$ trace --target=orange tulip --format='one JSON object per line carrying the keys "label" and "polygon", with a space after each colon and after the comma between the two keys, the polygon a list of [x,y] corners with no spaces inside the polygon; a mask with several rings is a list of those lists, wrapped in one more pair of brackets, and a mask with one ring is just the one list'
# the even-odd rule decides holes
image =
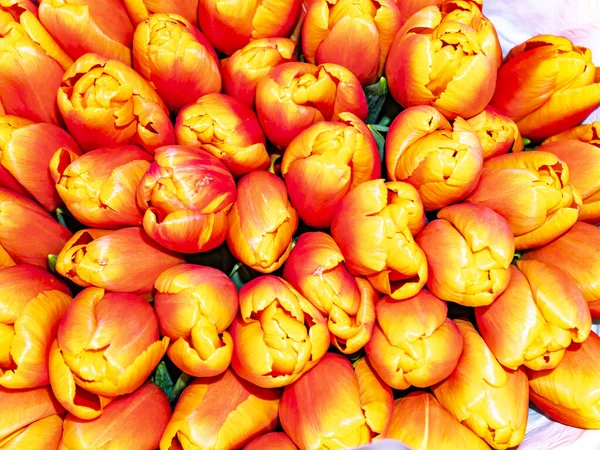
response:
{"label": "orange tulip", "polygon": [[459,319],[455,321],[463,337],[464,347],[456,369],[448,378],[432,388],[433,393],[442,406],[450,412],[454,417],[473,431],[495,449],[505,449],[516,446],[524,439],[528,415],[528,404],[527,377],[523,369],[512,370],[503,368],[474,328],[467,320]]}
{"label": "orange tulip", "polygon": [[459,117],[470,118],[483,110],[492,98],[496,83],[496,71],[502,59],[502,54],[494,27],[481,12],[481,2],[465,0],[450,0],[439,6],[429,6],[417,12],[407,20],[397,34],[390,48],[386,65],[386,75],[392,96],[405,108],[420,105],[434,106],[448,119]]}
{"label": "orange tulip", "polygon": [[0,117],[0,163],[4,170],[0,171],[0,186],[16,191],[34,199],[49,211],[55,210],[62,202],[55,189],[48,166],[53,155],[59,149],[79,156],[81,152],[77,144],[67,132],[55,125],[43,123],[35,124],[27,119],[6,115]]}
{"label": "orange tulip", "polygon": [[523,151],[524,143],[518,128],[516,124],[509,118],[499,113],[493,107],[487,107],[482,112],[468,120],[467,123],[472,127],[480,141],[484,160],[510,152],[508,151],[517,152]]}
{"label": "orange tulip", "polygon": [[268,0],[259,2],[243,0],[203,0],[199,2],[198,19],[200,27],[209,40],[217,50],[224,54],[229,55],[242,48],[255,39],[289,36],[296,26],[299,19],[302,7],[302,0]]}
{"label": "orange tulip", "polygon": [[85,151],[105,147],[128,144],[138,144],[151,153],[158,147],[174,143],[174,132],[167,108],[151,85],[131,68],[117,60],[109,60],[96,54],[86,54],[78,59],[65,73],[57,95],[58,106],[68,128],[71,133]]}
{"label": "orange tulip", "polygon": [[472,450],[489,450],[489,446],[478,436],[448,413],[431,394],[424,392],[413,392],[403,398],[396,400],[389,429],[385,436],[387,438],[397,439],[407,445],[413,450],[426,450],[430,449],[447,450],[467,449]]}
{"label": "orange tulip", "polygon": [[354,278],[343,265],[344,259],[339,248],[331,236],[321,232],[302,233],[284,266],[283,277],[321,312],[328,320],[327,324],[331,335],[331,342],[343,353],[351,354],[357,352],[371,339],[375,318],[375,304],[378,300],[378,295],[367,281],[361,278]]}
{"label": "orange tulip", "polygon": [[170,13],[182,16],[188,21],[193,24],[197,24],[197,17],[199,0],[179,0],[175,1],[171,0],[123,0],[124,5],[130,15],[131,19],[136,25],[145,20],[153,13]]}
{"label": "orange tulip", "polygon": [[506,219],[515,238],[515,248],[520,250],[542,246],[564,233],[577,221],[582,203],[579,191],[570,184],[570,172],[568,167],[561,159],[550,153],[536,151],[500,155],[485,162],[479,184],[465,201],[489,207]]}
{"label": "orange tulip", "polygon": [[49,384],[48,371],[48,353],[60,321],[71,301],[69,289],[46,271],[30,264],[0,269],[0,386],[13,389],[22,389],[43,386]]}
{"label": "orange tulip", "polygon": [[354,114],[363,121],[367,118],[368,108],[366,98],[359,81],[347,68],[333,64],[323,64],[319,66],[300,62],[291,62],[278,65],[259,81],[256,90],[256,108],[261,125],[268,139],[277,147],[283,149],[301,132],[317,121],[338,121],[340,113],[349,112]]}
{"label": "orange tulip", "polygon": [[573,140],[577,140],[600,147],[600,122],[596,121],[591,123],[578,126],[554,135],[543,141],[542,145],[557,141]]}
{"label": "orange tulip", "polygon": [[394,0],[399,9],[403,23],[407,21],[411,16],[419,11],[424,8],[431,6],[441,6],[445,0]]}
{"label": "orange tulip", "polygon": [[240,378],[229,369],[217,377],[197,379],[185,389],[178,402],[172,417],[165,430],[160,443],[160,450],[181,449],[185,450],[232,449],[239,448],[254,438],[276,428],[278,420],[278,408],[281,391],[273,389],[264,389],[253,385]]}
{"label": "orange tulip", "polygon": [[101,416],[91,421],[83,421],[70,414],[65,418],[63,427],[62,450],[85,450],[95,448],[103,448],[135,450],[145,450],[158,448],[161,436],[171,416],[171,410],[168,398],[158,386],[149,382],[132,393],[120,398],[108,405]]}
{"label": "orange tulip", "polygon": [[58,255],[56,263],[56,269],[58,273],[75,283],[83,287],[94,286],[116,292],[126,292],[143,295],[147,295],[152,291],[154,282],[160,273],[172,266],[183,263],[184,259],[179,255],[170,252],[153,242],[141,228],[132,227],[117,230],[85,229],[77,232],[64,246]]}
{"label": "orange tulip", "polygon": [[384,381],[390,386],[396,389],[406,389],[412,386],[424,388],[434,385],[449,376],[456,366],[463,348],[463,340],[457,327],[447,316],[447,307],[445,303],[425,290],[421,290],[417,295],[408,299],[398,301],[386,296],[376,304],[377,320],[372,339],[368,342],[365,348],[370,363]]}
{"label": "orange tulip", "polygon": [[269,167],[270,159],[266,149],[266,139],[254,112],[236,99],[223,94],[215,93],[205,95],[181,110],[177,118],[175,126],[176,139],[178,144],[200,148],[207,151],[222,161],[236,178],[255,170],[265,169]]}
{"label": "orange tulip", "polygon": [[412,213],[421,218],[423,212],[410,206],[414,196],[414,190],[411,186],[401,182],[385,182],[382,178],[361,184],[347,194],[340,203],[332,222],[331,229],[332,236],[340,248],[346,264],[352,274],[366,276],[376,290],[397,300],[408,298],[417,294],[427,281],[427,263],[423,251],[416,244],[411,233]]}
{"label": "orange tulip", "polygon": [[171,342],[167,352],[171,361],[184,372],[195,377],[209,377],[222,373],[230,365],[233,349],[233,341],[227,329],[238,312],[238,293],[234,283],[221,271],[208,267],[183,264],[165,270],[155,281],[156,293],[154,299],[154,303],[160,326],[161,334],[170,338]]}
{"label": "orange tulip", "polygon": [[70,231],[55,221],[53,217],[49,214],[36,203],[16,193],[0,188],[0,267],[6,267],[18,264],[30,264],[41,267],[46,269],[49,255],[59,253],[63,246],[72,236]]}
{"label": "orange tulip", "polygon": [[325,354],[329,346],[330,339],[326,320],[316,308],[287,282],[275,276],[261,276],[245,284],[239,292],[240,313],[234,320],[230,330],[234,345],[233,350],[232,367],[239,376],[258,386],[271,388],[285,386],[291,384],[312,368]]}
{"label": "orange tulip", "polygon": [[40,0],[39,17],[42,24],[72,59],[76,59],[87,53],[96,53],[111,59],[119,60],[126,64],[131,66],[131,50],[134,28],[122,3],[118,0]]}
{"label": "orange tulip", "polygon": [[115,397],[131,393],[140,387],[157,365],[167,350],[169,337],[159,338],[159,324],[153,309],[143,298],[132,294],[108,293],[99,288],[87,288],[77,295],[67,310],[58,328],[58,332],[49,354],[50,383],[54,393],[64,408],[79,419],[89,420],[100,416],[105,408]]}
{"label": "orange tulip", "polygon": [[387,134],[386,147],[386,161],[389,178],[393,181],[406,181],[417,188],[422,199],[425,210],[435,210],[464,199],[476,186],[480,177],[483,160],[483,152],[479,139],[470,125],[461,118],[457,118],[452,126],[435,108],[429,106],[421,106],[405,109],[392,123]]}
{"label": "orange tulip", "polygon": [[390,388],[380,380],[364,358],[353,367],[349,360],[337,354],[329,353],[315,367],[295,383],[285,388],[281,399],[279,415],[282,427],[300,449],[339,448],[350,448],[370,442],[374,436],[387,431],[393,407],[393,396]]}
{"label": "orange tulip", "polygon": [[292,40],[285,38],[264,38],[252,41],[229,57],[221,60],[221,72],[224,92],[250,108],[254,108],[257,83],[262,77],[267,76],[270,70],[278,65],[295,60],[294,52],[296,43]]}
{"label": "orange tulip", "polygon": [[586,429],[600,429],[600,337],[592,331],[587,340],[581,343],[573,343],[566,351],[562,360],[554,370],[528,371],[530,400],[545,414],[555,421],[574,427]]}
{"label": "orange tulip", "polygon": [[244,448],[244,450],[262,450],[266,449],[289,450],[297,450],[296,446],[290,438],[284,432],[270,432],[257,437],[248,443]]}
{"label": "orange tulip", "polygon": [[286,260],[291,250],[292,244],[292,238],[297,229],[298,219],[297,213],[290,204],[284,182],[276,176],[266,171],[253,171],[239,180],[238,185],[238,193],[236,201],[228,215],[228,226],[227,243],[228,247],[235,257],[253,269],[263,273],[270,273],[278,269]]}
{"label": "orange tulip", "polygon": [[491,102],[493,106],[516,122],[522,135],[536,141],[542,140],[579,124],[600,104],[600,83],[595,82],[595,70],[590,49],[576,46],[566,38],[547,35],[533,37],[510,51],[498,73],[496,91]]}
{"label": "orange tulip", "polygon": [[184,105],[194,102],[198,97],[213,92],[221,92],[221,79],[217,55],[209,42],[200,31],[179,14],[161,14],[152,15],[137,26],[133,41],[134,67],[138,73],[145,77],[156,90],[171,112],[177,113]]}

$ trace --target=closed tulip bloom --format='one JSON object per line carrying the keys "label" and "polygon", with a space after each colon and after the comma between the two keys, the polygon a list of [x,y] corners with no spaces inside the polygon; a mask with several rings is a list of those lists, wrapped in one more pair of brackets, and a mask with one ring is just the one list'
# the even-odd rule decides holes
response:
{"label": "closed tulip bloom", "polygon": [[396,389],[406,389],[412,386],[424,388],[434,385],[449,376],[456,366],[463,348],[462,338],[457,327],[447,316],[447,305],[424,289],[415,296],[404,300],[398,301],[386,296],[376,304],[377,321],[372,338],[365,347],[370,363],[384,381],[390,386]]}
{"label": "closed tulip bloom", "polygon": [[0,173],[0,185],[7,188],[23,194],[35,200],[49,211],[54,211],[62,202],[54,187],[54,183],[48,168],[51,158],[58,149],[77,155],[81,153],[77,144],[67,132],[53,124],[41,123],[35,124],[27,119],[23,119],[15,116],[0,116],[0,163],[3,169]]}
{"label": "closed tulip bloom", "polygon": [[178,115],[175,126],[176,139],[178,144],[199,148],[209,152],[223,162],[235,177],[240,177],[252,171],[269,168],[270,158],[266,148],[266,139],[254,112],[235,98],[219,93],[212,93],[203,96],[191,104],[183,108]]}
{"label": "closed tulip bloom", "polygon": [[406,183],[398,182],[385,182],[382,178],[361,184],[347,194],[340,203],[332,222],[331,233],[345,259],[345,263],[352,274],[366,276],[376,290],[397,300],[408,298],[417,294],[427,281],[427,263],[424,253],[414,240],[409,226],[411,210],[410,201],[413,197],[413,192],[406,189]]}
{"label": "closed tulip bloom", "polygon": [[119,228],[129,226],[138,226],[142,224],[143,213],[137,205],[136,196],[137,187],[153,158],[150,154],[136,146],[128,145],[98,149],[87,153],[80,157],[65,149],[57,150],[50,162],[50,171],[55,183],[56,191],[74,217],[80,222],[87,226],[101,228]]}
{"label": "closed tulip bloom", "polygon": [[578,125],[600,104],[600,83],[595,82],[595,70],[590,49],[576,46],[566,38],[548,35],[534,36],[511,50],[499,70],[495,94],[491,102],[493,106],[516,122],[522,135],[534,140],[539,141]]}
{"label": "closed tulip bloom", "polygon": [[480,141],[473,128],[461,118],[457,118],[452,125],[432,106],[420,106],[406,109],[392,122],[387,135],[385,154],[389,178],[393,181],[406,181],[417,188],[427,211],[435,210],[464,199],[475,187],[478,183],[483,162],[483,153]]}
{"label": "closed tulip bloom", "polygon": [[188,21],[193,24],[197,23],[198,4],[200,0],[179,0],[175,1],[169,0],[123,0],[124,5],[128,12],[131,19],[136,25],[145,20],[152,14],[157,13],[167,13],[176,14],[182,16]]}
{"label": "closed tulip bloom", "polygon": [[160,326],[161,334],[170,338],[171,344],[168,349],[167,353],[171,361],[184,372],[195,377],[209,377],[222,373],[230,365],[233,349],[233,341],[227,329],[238,312],[238,293],[234,283],[221,271],[208,267],[183,264],[165,270],[157,279],[155,283],[156,293],[154,297],[154,303]]}
{"label": "closed tulip bloom", "polygon": [[394,0],[399,9],[401,15],[402,23],[406,22],[411,16],[419,11],[424,8],[431,6],[441,6],[445,0]]}
{"label": "closed tulip bloom", "polygon": [[290,438],[284,432],[270,432],[257,437],[248,443],[244,448],[244,450],[263,450],[268,448],[280,450],[297,450],[296,446]]}
{"label": "closed tulip bloom", "polygon": [[472,127],[480,141],[484,160],[510,152],[508,151],[517,152],[523,151],[524,143],[518,128],[516,124],[509,118],[499,113],[493,107],[487,107],[482,112],[468,120],[467,123]]}
{"label": "closed tulip bloom", "polygon": [[240,448],[255,437],[275,429],[278,421],[278,408],[281,394],[280,390],[260,388],[240,378],[229,369],[219,376],[207,378],[198,378],[184,390],[176,406],[172,417],[165,430],[160,443],[160,450],[180,449],[189,450],[232,449]]}
{"label": "closed tulip bloom", "polygon": [[266,171],[253,171],[240,179],[238,183],[238,194],[235,202],[228,216],[228,226],[227,243],[228,247],[235,257],[253,269],[263,273],[269,273],[273,272],[283,265],[291,250],[292,244],[292,238],[298,226],[298,215],[290,203],[284,182],[278,177]]}
{"label": "closed tulip bloom", "polygon": [[77,295],[69,307],[58,328],[58,332],[50,351],[49,361],[50,383],[54,393],[61,404],[78,419],[90,420],[100,416],[105,408],[115,397],[131,393],[140,387],[157,365],[167,350],[169,337],[159,338],[159,324],[153,309],[143,298],[132,294],[109,293],[99,288],[87,288]]}
{"label": "closed tulip bloom", "polygon": [[89,421],[82,421],[70,413],[64,420],[61,450],[85,450],[93,448],[108,448],[118,450],[145,450],[158,448],[161,436],[171,416],[171,410],[168,398],[165,394],[156,384],[148,382],[132,393],[117,399],[108,405],[101,416]]}
{"label": "closed tulip bloom", "polygon": [[78,59],[65,73],[57,95],[58,106],[69,131],[85,151],[105,147],[128,144],[137,144],[152,153],[156,148],[174,143],[174,132],[167,108],[151,85],[130,67],[117,60],[110,60],[97,54],[86,54]]}
{"label": "closed tulip bloom", "polygon": [[341,448],[350,448],[371,442],[372,438],[387,431],[393,407],[393,396],[390,388],[380,380],[364,357],[353,367],[349,360],[340,355],[328,353],[317,366],[293,384],[285,388],[281,399],[279,415],[282,427],[300,449]]}
{"label": "closed tulip bloom", "polygon": [[577,140],[600,147],[600,122],[596,121],[594,122],[574,127],[560,133],[555,134],[543,141],[542,145],[557,141],[573,140]]}
{"label": "closed tulip bloom", "polygon": [[117,0],[40,0],[39,17],[42,24],[72,59],[76,59],[87,53],[96,53],[111,59],[119,60],[126,64],[131,66],[131,50],[134,28],[121,1]]}
{"label": "closed tulip bloom", "polygon": [[489,207],[506,219],[515,238],[515,246],[517,250],[539,247],[551,241],[566,231],[577,221],[582,204],[580,192],[570,183],[570,172],[567,164],[555,155],[540,151],[500,155],[485,162],[479,184],[465,201]]}
{"label": "closed tulip bloom", "polygon": [[351,354],[357,352],[371,339],[375,318],[375,304],[379,299],[377,294],[366,280],[353,277],[344,266],[344,259],[339,248],[331,236],[321,232],[309,232],[301,235],[284,266],[283,278],[287,281],[314,305],[328,320],[327,324],[331,334],[331,342],[343,353]]}
{"label": "closed tulip bloom", "polygon": [[75,283],[84,287],[94,286],[116,292],[126,292],[143,295],[149,295],[153,288],[154,281],[160,273],[170,267],[184,262],[184,258],[161,247],[148,237],[142,228],[133,227],[116,230],[86,229],[78,231],[64,246],[58,255],[56,263],[56,269],[58,273]]}
{"label": "closed tulip bloom", "polygon": [[291,384],[312,368],[325,354],[329,346],[330,339],[326,320],[316,307],[284,280],[274,276],[259,276],[242,287],[239,298],[240,312],[229,329],[233,339],[234,347],[232,367],[239,376],[258,386],[271,388],[285,386]]}
{"label": "closed tulip bloom", "polygon": [[212,250],[224,242],[227,232],[227,214],[232,207],[236,197],[236,187],[232,175],[222,162],[207,152],[186,146],[166,146],[156,150],[155,159],[142,179],[137,190],[138,205],[145,211],[143,225],[149,236],[168,249],[185,253],[194,253]]}
{"label": "closed tulip bloom", "polygon": [[447,410],[460,422],[468,427],[495,449],[505,449],[517,446],[524,438],[526,429],[529,399],[527,377],[523,369],[512,370],[504,368],[496,359],[474,327],[467,320],[459,319],[455,321],[463,337],[464,347],[456,369],[448,378],[432,388],[433,393],[442,406]]}
{"label": "closed tulip bloom", "polygon": [[323,64],[319,66],[300,62],[290,62],[276,66],[258,82],[256,93],[256,107],[260,123],[268,139],[277,147],[283,149],[301,132],[317,121],[337,121],[341,113],[348,112],[355,114],[361,120],[366,120],[368,109],[366,98],[359,81],[347,68],[333,64]]}

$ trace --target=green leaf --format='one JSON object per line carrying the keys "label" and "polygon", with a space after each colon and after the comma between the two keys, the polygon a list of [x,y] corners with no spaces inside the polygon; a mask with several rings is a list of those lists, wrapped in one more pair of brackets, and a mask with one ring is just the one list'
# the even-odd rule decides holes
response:
{"label": "green leaf", "polygon": [[524,137],[523,139],[523,143],[526,148],[531,142],[532,141],[528,138]]}
{"label": "green leaf", "polygon": [[56,210],[56,214],[57,220],[59,224],[68,229],[68,227],[65,216],[69,215],[60,207],[59,206]]}
{"label": "green leaf", "polygon": [[179,377],[172,390],[169,396],[169,399],[172,404],[176,403],[179,397],[185,388],[193,381],[194,377],[184,372],[183,372]]}
{"label": "green leaf", "polygon": [[238,290],[242,288],[245,283],[245,282],[241,277],[241,269],[243,265],[240,261],[234,267],[228,276],[234,283],[236,286]]}
{"label": "green leaf", "polygon": [[370,124],[369,123],[368,127],[376,141],[378,148],[380,156],[381,162],[385,161],[385,139],[381,133],[376,129],[374,125]]}
{"label": "green leaf", "polygon": [[154,383],[158,385],[169,398],[171,397],[173,391],[174,385],[172,378],[167,369],[166,363],[162,360],[158,365],[151,379]]}
{"label": "green leaf", "polygon": [[368,114],[366,122],[368,124],[375,124],[380,114],[388,93],[389,92],[387,80],[382,76],[377,83],[365,87],[364,90],[367,100],[368,106]]}
{"label": "green leaf", "polygon": [[56,274],[57,274],[56,268],[57,256],[58,255],[50,254],[47,258],[48,268],[51,273]]}

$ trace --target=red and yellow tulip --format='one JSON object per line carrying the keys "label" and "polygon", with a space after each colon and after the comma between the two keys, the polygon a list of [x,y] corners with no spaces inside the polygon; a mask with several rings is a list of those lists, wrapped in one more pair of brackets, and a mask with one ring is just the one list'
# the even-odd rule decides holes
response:
{"label": "red and yellow tulip", "polygon": [[596,121],[594,122],[574,127],[560,133],[555,134],[542,142],[542,144],[546,144],[557,141],[573,140],[577,140],[600,147],[600,122]]}
{"label": "red and yellow tulip", "polygon": [[484,160],[486,160],[499,155],[508,153],[509,151],[516,152],[522,151],[524,147],[524,143],[518,128],[514,121],[498,112],[492,107],[488,106],[479,114],[466,121],[472,127],[480,141]]}
{"label": "red and yellow tulip", "polygon": [[186,20],[195,25],[197,24],[198,4],[200,0],[179,0],[175,1],[171,0],[122,0],[124,5],[128,12],[132,20],[136,25],[145,20],[152,14],[157,13],[168,13],[177,14],[184,17]]}
{"label": "red and yellow tulip", "polygon": [[445,0],[394,0],[399,9],[401,15],[402,23],[406,22],[411,16],[419,11],[424,8],[431,6],[441,6]]}
{"label": "red and yellow tulip", "polygon": [[271,432],[262,435],[255,438],[246,445],[242,450],[262,450],[266,449],[289,450],[296,450],[298,449],[291,439],[283,432]]}

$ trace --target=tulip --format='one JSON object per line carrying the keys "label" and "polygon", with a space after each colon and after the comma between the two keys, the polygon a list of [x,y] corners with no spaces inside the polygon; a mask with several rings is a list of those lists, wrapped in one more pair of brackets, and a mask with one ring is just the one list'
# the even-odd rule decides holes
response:
{"label": "tulip", "polygon": [[472,127],[480,141],[484,160],[510,152],[508,151],[517,152],[523,151],[524,143],[518,128],[516,124],[509,118],[499,113],[489,106],[481,112],[466,122]]}
{"label": "tulip", "polygon": [[465,201],[489,207],[506,219],[515,238],[515,248],[520,250],[542,246],[564,233],[577,221],[582,203],[579,191],[570,184],[570,172],[568,166],[555,155],[541,151],[500,155],[485,162],[479,184]]}
{"label": "tulip", "polygon": [[224,92],[250,108],[254,108],[255,102],[256,87],[260,79],[268,74],[271,69],[281,64],[295,60],[294,52],[296,43],[292,40],[285,38],[265,38],[252,41],[229,57],[221,60],[221,72]]}
{"label": "tulip", "polygon": [[219,52],[229,55],[242,48],[255,39],[281,37],[289,36],[295,27],[299,19],[302,7],[302,0],[289,0],[279,1],[269,0],[258,2],[248,2],[244,0],[203,0],[199,1],[198,20],[201,29],[208,39]]}
{"label": "tulip", "polygon": [[535,141],[539,141],[578,125],[600,104],[600,83],[595,82],[595,69],[590,50],[584,47],[578,47],[566,38],[540,34],[511,49],[498,73],[497,85],[491,104],[517,123],[521,134]]}
{"label": "tulip", "polygon": [[200,148],[207,151],[222,161],[236,178],[256,170],[269,168],[270,158],[266,149],[266,139],[254,112],[235,98],[222,94],[214,93],[203,96],[180,111],[175,126],[177,144]]}
{"label": "tulip", "polygon": [[398,301],[386,296],[376,304],[377,320],[372,339],[368,342],[365,348],[370,363],[385,383],[396,389],[406,389],[412,386],[424,388],[434,385],[449,376],[456,366],[463,348],[462,338],[457,327],[447,316],[447,307],[445,303],[425,290],[421,290],[417,295],[408,299]]}
{"label": "tulip", "polygon": [[366,98],[359,81],[347,68],[333,64],[324,64],[317,66],[308,63],[290,62],[278,65],[258,82],[256,90],[256,107],[260,123],[268,139],[277,147],[283,149],[301,132],[314,123],[320,121],[338,121],[340,113],[347,112],[355,114],[361,120],[366,120],[368,109]]}
{"label": "tulip", "polygon": [[396,5],[398,6],[403,23],[407,21],[411,16],[419,11],[424,8],[431,6],[441,6],[445,0],[395,0]]}
{"label": "tulip", "polygon": [[147,234],[164,247],[174,251],[186,253],[194,253],[212,250],[224,242],[227,232],[227,213],[231,209],[236,197],[236,188],[234,180],[228,169],[218,159],[207,152],[184,146],[166,146],[156,150],[155,160],[142,178],[137,190],[138,205],[145,211],[143,225]]}
{"label": "tulip", "polygon": [[65,409],[79,419],[90,420],[100,416],[105,408],[115,397],[131,393],[141,386],[165,354],[169,341],[168,336],[160,340],[158,320],[151,306],[142,298],[133,294],[109,293],[99,288],[87,288],[77,295],[67,310],[58,328],[57,336],[51,347],[49,358],[50,383],[55,396]]}
{"label": "tulip", "polygon": [[298,217],[296,211],[290,204],[284,182],[276,176],[266,171],[253,171],[240,179],[238,183],[238,194],[235,202],[227,217],[228,223],[227,246],[236,258],[253,269],[263,273],[270,273],[282,266],[291,251],[292,243],[292,238],[298,226]]}
{"label": "tulip", "polygon": [[62,450],[85,450],[95,448],[109,448],[135,450],[145,450],[158,448],[161,436],[171,416],[171,410],[168,398],[165,394],[156,384],[148,382],[132,393],[116,400],[108,405],[101,416],[91,421],[83,421],[70,414],[64,419],[62,443]]}
{"label": "tulip", "polygon": [[291,439],[283,432],[270,432],[257,437],[248,443],[244,448],[244,450],[262,450],[266,449],[289,450],[297,450],[297,448]]}
{"label": "tulip", "polygon": [[78,59],[65,73],[57,95],[58,107],[70,132],[85,151],[105,147],[128,144],[138,144],[151,153],[158,147],[174,143],[174,130],[169,118],[169,113],[159,96],[150,84],[146,81],[131,68],[117,60],[109,60],[96,54],[86,54]]}
{"label": "tulip", "polygon": [[524,438],[526,429],[528,409],[527,377],[523,369],[512,370],[503,368],[474,328],[467,320],[459,319],[455,321],[463,337],[464,348],[455,370],[448,378],[432,388],[433,393],[442,406],[446,409],[460,422],[468,427],[495,449],[505,449],[517,446]]}
{"label": "tulip", "polygon": [[234,283],[222,272],[210,267],[183,264],[172,267],[161,273],[155,282],[156,293],[154,299],[154,303],[162,335],[169,337],[171,343],[167,351],[170,360],[185,373],[197,377],[206,377],[215,376],[225,371],[230,364],[233,350],[233,341],[227,329],[238,312],[238,293]]}
{"label": "tulip", "polygon": [[232,368],[241,377],[258,386],[268,388],[281,387],[291,384],[316,365],[325,354],[329,346],[330,338],[326,320],[320,312],[304,297],[283,279],[273,276],[261,276],[245,284],[239,292],[240,313],[234,320],[229,330],[233,339],[233,349]]}
{"label": "tulip", "polygon": [[[332,222],[331,233],[345,259],[345,263],[352,274],[366,276],[376,290],[397,300],[408,298],[417,294],[427,281],[427,263],[424,253],[414,240],[409,226],[411,213],[418,209],[409,207],[415,193],[404,182],[385,182],[382,178],[362,183],[347,194],[340,203]],[[417,217],[421,217],[422,213],[417,212]]]}
{"label": "tulip", "polygon": [[284,267],[283,277],[328,319],[327,325],[331,334],[331,341],[342,353],[351,354],[357,352],[371,339],[375,318],[375,304],[378,300],[378,295],[366,280],[351,275],[343,264],[344,259],[339,248],[331,236],[321,232],[314,232],[301,234]]}
{"label": "tulip", "polygon": [[0,188],[0,267],[6,267],[18,264],[30,264],[44,268],[47,268],[48,255],[59,253],[63,246],[72,236],[70,231],[56,222],[53,217],[49,214],[36,203],[16,193]]}
{"label": "tulip", "polygon": [[396,439],[410,446],[411,450],[426,450],[430,449],[445,450],[467,449],[472,450],[489,450],[489,446],[478,436],[448,413],[431,394],[424,392],[413,392],[395,402],[389,429],[385,437]]}
{"label": "tulip", "polygon": [[388,131],[385,151],[386,163],[390,180],[408,182],[417,188],[426,211],[435,210],[464,199],[476,186],[480,177],[483,160],[483,153],[480,141],[475,132],[467,122],[458,117],[452,125],[432,106],[420,106],[407,109],[400,114],[392,123]]}
{"label": "tulip", "polygon": [[0,185],[7,188],[23,194],[35,200],[47,210],[52,211],[62,203],[55,189],[48,166],[53,154],[60,149],[77,155],[81,153],[77,144],[67,132],[55,125],[43,123],[35,124],[27,119],[6,115],[0,117],[0,163],[3,169],[0,173]]}
{"label": "tulip", "polygon": [[45,270],[32,265],[20,265],[0,269],[0,386],[12,389],[23,389],[43,386],[49,384],[48,371],[48,352],[57,330],[60,321],[71,301],[69,289]]}
{"label": "tulip", "polygon": [[279,414],[282,428],[300,449],[336,448],[350,448],[370,442],[374,436],[386,432],[391,416],[393,405],[393,396],[390,388],[380,380],[364,358],[359,361],[353,369],[351,362],[340,355],[328,353],[319,364],[295,383],[285,388],[281,400]]}
{"label": "tulip", "polygon": [[451,119],[458,117],[469,118],[479,113],[487,106],[493,95],[496,83],[496,71],[502,58],[500,46],[494,27],[481,12],[481,5],[473,1],[455,0],[445,2],[440,6],[429,6],[417,12],[408,19],[396,35],[389,51],[385,72],[392,96],[405,108],[421,105],[435,106],[446,118]]}
{"label": "tulip", "polygon": [[134,69],[150,82],[171,112],[177,113],[183,106],[194,101],[203,95],[221,90],[221,79],[217,54],[202,33],[183,17],[175,14],[154,14],[137,26],[133,41]]}
{"label": "tulip", "polygon": [[126,64],[131,66],[131,50],[134,28],[122,3],[118,0],[41,0],[39,8],[39,19],[44,26],[71,58],[76,59],[87,53],[94,53],[99,54],[107,58],[119,60]]}
{"label": "tulip", "polygon": [[566,351],[562,360],[554,370],[529,371],[529,390],[531,401],[545,414],[552,419],[572,427],[587,429],[600,429],[600,337],[593,331],[583,343],[573,343]]}
{"label": "tulip", "polygon": [[[514,256],[514,239],[506,220],[489,208],[465,203],[446,207],[438,212],[437,219],[430,222],[416,238],[416,242],[423,250],[427,258],[429,269],[428,289],[438,298],[470,307],[490,305],[507,287],[510,277],[510,265]],[[440,251],[440,249],[452,249],[449,251]]]}
{"label": "tulip", "polygon": [[50,171],[55,183],[56,190],[73,216],[84,225],[101,228],[119,228],[129,226],[138,226],[142,224],[143,213],[137,205],[136,196],[137,187],[152,160],[152,156],[139,147],[128,145],[93,150],[80,157],[65,149],[57,150],[50,162]]}
{"label": "tulip", "polygon": [[167,450],[178,448],[185,450],[207,449],[230,449],[239,448],[254,438],[276,428],[278,420],[278,409],[281,392],[279,390],[259,388],[239,378],[235,373],[229,369],[217,377],[199,378],[186,388],[180,398],[160,442],[160,450]]}
{"label": "tulip", "polygon": [[595,121],[595,122],[590,123],[571,128],[561,133],[556,134],[543,141],[543,145],[553,142],[569,140],[577,140],[600,147],[600,122]]}
{"label": "tulip", "polygon": [[152,291],[154,282],[160,273],[170,267],[185,262],[182,257],[166,250],[158,245],[147,236],[141,228],[132,227],[116,230],[86,229],[78,231],[68,241],[58,255],[56,263],[56,269],[59,274],[79,285],[84,287],[95,286],[115,292],[126,292],[142,295],[148,295]]}
{"label": "tulip", "polygon": [[136,25],[145,20],[153,13],[170,13],[182,16],[188,21],[193,24],[197,23],[198,4],[200,0],[179,0],[175,1],[169,0],[123,0],[124,5],[128,12],[132,20]]}
{"label": "tulip", "polygon": [[302,43],[303,53],[307,61],[314,64],[333,63],[346,67],[354,74],[363,85],[372,84],[381,76],[390,46],[402,23],[400,10],[393,0],[379,0],[363,2],[354,2],[347,0],[332,2],[325,0],[314,0],[309,3],[302,28]]}

